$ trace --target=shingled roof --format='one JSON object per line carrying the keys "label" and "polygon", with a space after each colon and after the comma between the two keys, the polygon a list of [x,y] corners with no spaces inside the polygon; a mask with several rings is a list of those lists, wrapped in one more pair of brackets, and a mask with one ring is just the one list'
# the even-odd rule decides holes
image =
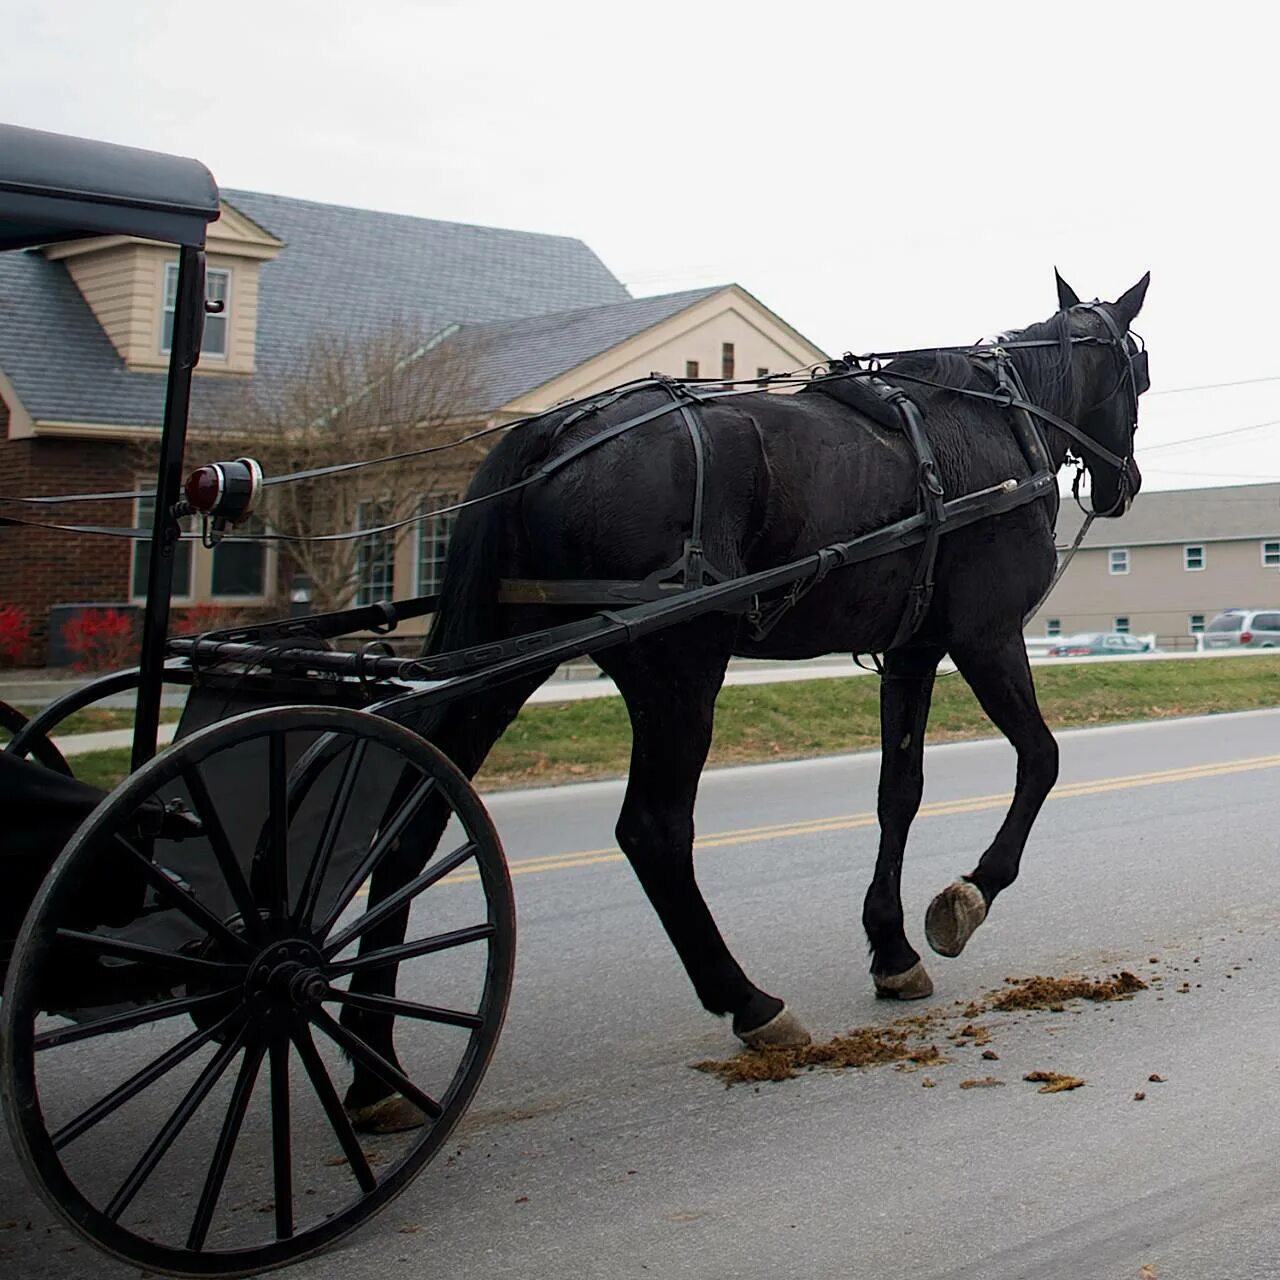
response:
{"label": "shingled roof", "polygon": [[717,286],[487,324],[466,326],[454,341],[474,351],[474,380],[478,408],[491,411],[575,368],[590,359],[668,319],[727,286]]}
{"label": "shingled roof", "polygon": [[[1272,483],[1178,490],[1141,492],[1128,513],[1116,519],[1095,519],[1081,545],[1093,548],[1192,543],[1239,539],[1274,539],[1280,537],[1280,483]],[[1063,501],[1056,529],[1056,542],[1067,545],[1075,538],[1083,518],[1076,504],[1068,497]]]}
{"label": "shingled roof", "polygon": [[[339,333],[357,339],[399,323],[427,336],[455,323],[481,326],[587,309],[638,306],[637,316],[649,316],[648,299],[637,302],[586,245],[573,238],[466,225],[342,207],[252,192],[223,191],[224,200],[285,243],[280,255],[260,266],[255,393],[265,393],[295,370],[315,333]],[[30,251],[0,255],[0,365],[32,418],[129,426],[158,424],[162,419],[165,375],[128,371],[62,264]],[[196,378],[191,409],[195,420],[213,422],[245,392],[241,379]],[[553,324],[535,344],[539,353],[530,377],[563,362],[554,350]],[[580,327],[574,327],[570,341],[576,351],[591,345]],[[512,375],[494,372],[493,381],[511,385]],[[627,326],[616,315],[608,318],[616,331]],[[654,321],[636,320],[633,332]]]}

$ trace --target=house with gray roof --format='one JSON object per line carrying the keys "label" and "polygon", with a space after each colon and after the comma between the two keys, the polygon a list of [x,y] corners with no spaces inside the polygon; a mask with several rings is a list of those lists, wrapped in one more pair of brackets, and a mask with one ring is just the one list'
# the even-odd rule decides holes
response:
{"label": "house with gray roof", "polygon": [[[636,299],[587,245],[578,239],[375,212],[247,191],[226,190],[220,219],[209,227],[207,294],[223,308],[207,318],[204,347],[192,390],[192,424],[210,430],[243,417],[245,404],[281,405],[319,342],[355,344],[391,331],[427,335],[424,345],[453,351],[468,367],[466,403],[457,405],[460,429],[505,421],[657,371],[678,376],[753,377],[816,363],[825,354],[743,288],[733,284]],[[0,492],[26,495],[136,488],[142,453],[161,428],[176,279],[176,254],[164,245],[111,235],[0,256]],[[71,603],[137,605],[147,550],[104,538],[69,543],[68,536],[34,529],[0,529],[0,604],[18,605],[33,624],[32,662],[45,661],[51,609]],[[185,544],[175,603],[279,608],[280,570],[273,553]],[[412,536],[380,549],[380,583],[402,596],[435,590],[448,526],[427,522]],[[104,503],[76,508],[76,523],[126,525],[149,519],[144,502],[128,512]]]}
{"label": "house with gray roof", "polygon": [[[1129,512],[1120,518],[1094,520],[1054,591],[1028,623],[1027,636],[1037,637],[1111,631],[1157,636],[1161,648],[1190,648],[1213,616],[1229,608],[1280,608],[1280,484],[1271,483],[1140,493]],[[1060,556],[1074,542],[1084,516],[1068,496],[1063,501],[1056,532]]]}

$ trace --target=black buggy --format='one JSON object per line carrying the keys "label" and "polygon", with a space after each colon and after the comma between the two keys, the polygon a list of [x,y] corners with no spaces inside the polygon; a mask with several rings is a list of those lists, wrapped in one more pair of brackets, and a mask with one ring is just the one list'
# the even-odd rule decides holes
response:
{"label": "black buggy", "polygon": [[[30,720],[0,704],[0,849],[6,882],[0,902],[0,963],[4,969],[2,1080],[5,1111],[20,1162],[52,1208],[99,1247],[145,1269],[192,1275],[245,1275],[305,1258],[346,1234],[400,1193],[439,1148],[477,1090],[502,1024],[511,979],[514,925],[510,887],[499,839],[469,784],[433,747],[390,715],[387,700],[416,686],[390,683],[396,663],[331,649],[337,635],[395,626],[394,605],[316,620],[297,619],[237,636],[256,656],[238,661],[224,643],[169,638],[169,601],[180,510],[191,510],[180,477],[191,379],[203,332],[205,226],[219,216],[219,193],[207,169],[193,161],[9,127],[0,127],[0,248],[14,250],[95,235],[129,235],[178,246],[179,278],[139,667],[89,683]],[[79,780],[50,738],[71,713],[114,695],[137,690],[131,776],[109,796]],[[414,1115],[412,1128],[380,1135],[339,1094],[354,1061],[375,1075]],[[260,477],[250,465],[203,470],[208,515],[233,515],[251,505]],[[405,874],[399,836],[429,806],[446,825],[448,852]],[[174,745],[155,754],[164,687],[189,689]],[[394,1015],[399,1066],[361,1037],[358,1014]],[[50,507],[9,498],[3,537],[49,519]]]}

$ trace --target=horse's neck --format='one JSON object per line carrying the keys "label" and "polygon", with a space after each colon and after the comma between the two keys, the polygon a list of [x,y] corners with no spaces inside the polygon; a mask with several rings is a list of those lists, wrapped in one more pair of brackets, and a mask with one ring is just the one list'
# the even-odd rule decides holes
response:
{"label": "horse's neck", "polygon": [[[1078,391],[1074,393],[1057,379],[1047,385],[1039,380],[1026,379],[1028,398],[1032,404],[1078,427],[1083,400]],[[1043,419],[1038,419],[1037,424],[1041,432],[1054,470],[1060,470],[1065,464],[1072,441],[1067,434]],[[1079,379],[1072,379],[1072,385],[1078,387]]]}

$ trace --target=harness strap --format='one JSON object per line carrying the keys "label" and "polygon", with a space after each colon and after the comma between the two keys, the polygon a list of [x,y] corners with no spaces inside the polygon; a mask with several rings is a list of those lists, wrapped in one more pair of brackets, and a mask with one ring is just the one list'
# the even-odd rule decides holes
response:
{"label": "harness strap", "polygon": [[945,494],[921,413],[913,401],[899,388],[889,386],[874,379],[869,384],[879,392],[881,386],[886,386],[885,396],[897,409],[917,459],[920,508],[927,521],[925,535],[916,564],[904,611],[889,648],[897,647],[912,637],[922,624],[930,606],[934,589],[933,572],[943,524],[946,518]]}

